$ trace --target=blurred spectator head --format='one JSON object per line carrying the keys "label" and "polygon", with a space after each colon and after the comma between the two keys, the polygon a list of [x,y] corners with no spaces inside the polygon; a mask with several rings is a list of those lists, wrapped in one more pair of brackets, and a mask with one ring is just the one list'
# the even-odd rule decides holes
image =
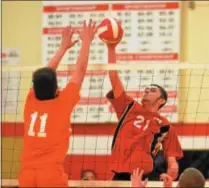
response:
{"label": "blurred spectator head", "polygon": [[93,170],[87,169],[89,170],[82,170],[81,175],[81,179],[84,180],[91,180],[89,181],[93,180],[96,180],[96,174]]}
{"label": "blurred spectator head", "polygon": [[204,188],[205,186],[205,179],[202,173],[198,170],[194,168],[187,168],[181,175],[179,180],[179,184],[178,187],[185,188],[183,187],[194,188]]}

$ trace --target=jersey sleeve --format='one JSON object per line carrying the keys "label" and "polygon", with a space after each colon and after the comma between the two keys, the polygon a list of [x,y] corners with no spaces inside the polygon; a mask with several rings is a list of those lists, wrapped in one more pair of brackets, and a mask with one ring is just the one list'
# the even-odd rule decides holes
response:
{"label": "jersey sleeve", "polygon": [[32,88],[30,88],[29,92],[27,94],[24,106],[24,118],[27,114],[27,111],[28,107],[32,104],[35,98],[35,96],[34,89]]}
{"label": "jersey sleeve", "polygon": [[35,96],[34,89],[32,88],[31,87],[27,95],[26,99],[26,103],[25,104],[31,103],[29,102],[35,98]]}
{"label": "jersey sleeve", "polygon": [[65,88],[61,91],[60,95],[63,102],[67,109],[71,112],[77,103],[79,102],[80,98],[80,86],[79,88],[78,84],[71,82],[69,82]]}
{"label": "jersey sleeve", "polygon": [[120,119],[124,111],[128,105],[132,102],[133,102],[133,99],[131,97],[127,96],[125,92],[122,93],[119,97],[115,98],[114,95],[113,90],[112,90],[108,92],[106,96],[108,100],[112,105],[117,115],[118,119]]}
{"label": "jersey sleeve", "polygon": [[164,155],[166,159],[169,157],[176,157],[177,160],[183,157],[183,152],[175,130],[173,126],[170,126],[168,133],[165,138],[163,144]]}

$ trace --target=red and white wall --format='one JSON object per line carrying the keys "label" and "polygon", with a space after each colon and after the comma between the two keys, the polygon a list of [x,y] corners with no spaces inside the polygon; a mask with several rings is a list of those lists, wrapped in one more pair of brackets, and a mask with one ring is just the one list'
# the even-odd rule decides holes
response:
{"label": "red and white wall", "polygon": [[[99,179],[111,179],[111,174],[108,163],[109,163],[111,151],[111,145],[113,134],[115,128],[115,124],[76,124],[72,126],[72,130],[73,134],[70,139],[70,145],[65,162],[65,169],[68,174],[70,179],[80,179],[80,173],[82,169],[93,169],[98,175]],[[209,150],[209,124],[204,123],[188,124],[184,124],[176,123],[174,125],[179,136],[179,139],[184,150]],[[23,123],[2,123],[2,137],[22,137],[24,129],[23,128]]]}

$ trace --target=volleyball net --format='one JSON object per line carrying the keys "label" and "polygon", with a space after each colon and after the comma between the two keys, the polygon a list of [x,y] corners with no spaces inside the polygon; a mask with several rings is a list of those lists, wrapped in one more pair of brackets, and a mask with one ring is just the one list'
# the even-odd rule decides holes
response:
{"label": "volleyball net", "polygon": [[[81,99],[79,103],[75,108],[71,116],[73,136],[70,139],[70,144],[65,163],[65,169],[69,176],[69,179],[78,180],[82,169],[91,169],[96,172],[100,180],[110,180],[110,173],[108,165],[110,161],[112,139],[115,126],[118,121],[114,110],[105,97],[106,93],[112,88],[108,77],[108,70],[117,70],[127,94],[132,97],[137,101],[140,102],[144,88],[151,84],[158,84],[165,88],[168,93],[168,103],[160,110],[160,114],[168,118],[176,128],[183,150],[208,150],[209,148],[209,86],[209,65],[205,64],[193,64],[181,63],[177,64],[167,63],[160,63],[118,64],[113,65],[103,65],[99,64],[93,65],[89,65],[81,90]],[[2,74],[2,179],[12,179],[17,178],[20,165],[20,154],[22,149],[23,135],[23,114],[25,98],[32,84],[31,80],[33,71],[39,67],[15,67],[9,66],[3,67]],[[75,66],[61,66],[57,73],[60,88],[64,88],[66,84],[70,79]]]}

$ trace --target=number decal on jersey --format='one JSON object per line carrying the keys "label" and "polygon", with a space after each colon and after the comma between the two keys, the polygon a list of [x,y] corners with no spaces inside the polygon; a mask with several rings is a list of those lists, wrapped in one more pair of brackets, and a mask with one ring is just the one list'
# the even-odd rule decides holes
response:
{"label": "number decal on jersey", "polygon": [[[41,121],[40,125],[40,129],[38,133],[37,132],[37,137],[46,137],[46,133],[45,131],[46,127],[46,123],[48,115],[49,114],[45,114],[41,116],[40,117],[40,121]],[[34,128],[36,120],[37,120],[38,114],[36,111],[35,113],[31,114],[31,122],[29,128],[28,135],[31,136],[35,136]]]}
{"label": "number decal on jersey", "polygon": [[150,120],[146,120],[146,123],[144,127],[143,128],[144,131],[147,129],[150,123]]}
{"label": "number decal on jersey", "polygon": [[35,136],[34,127],[35,123],[38,113],[36,112],[32,114],[31,115],[31,122],[29,128],[28,135],[31,136]]}
{"label": "number decal on jersey", "polygon": [[151,120],[145,120],[145,118],[143,116],[139,115],[137,116],[137,120],[134,121],[133,125],[138,128],[141,129],[142,128],[142,124],[146,123],[145,124],[144,128],[143,126],[143,131],[144,131],[149,127],[150,121]]}

